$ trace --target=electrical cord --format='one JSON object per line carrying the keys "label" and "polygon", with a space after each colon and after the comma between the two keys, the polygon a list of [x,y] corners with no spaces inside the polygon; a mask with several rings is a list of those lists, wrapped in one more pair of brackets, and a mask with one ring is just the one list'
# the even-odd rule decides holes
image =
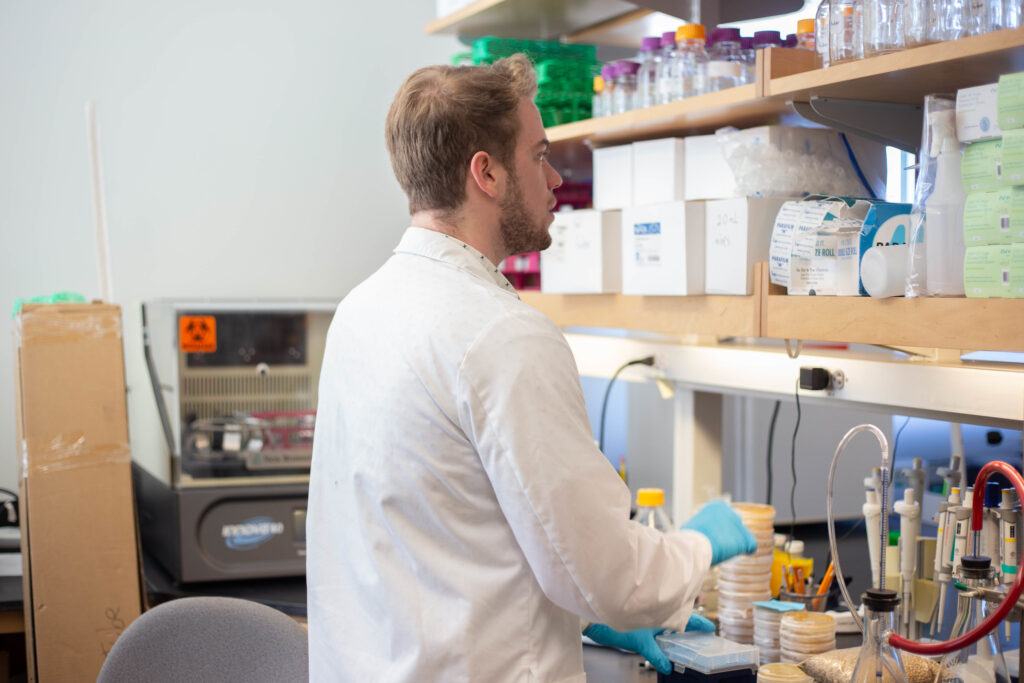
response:
{"label": "electrical cord", "polygon": [[604,453],[604,445],[605,423],[606,411],[611,389],[619,374],[627,368],[634,365],[642,365],[653,366],[655,361],[654,356],[647,356],[647,357],[630,361],[624,364],[617,369],[609,381],[603,399],[600,415],[599,438],[598,447]]}
{"label": "electrical cord", "polygon": [[791,445],[791,463],[792,483],[790,497],[791,520],[790,541],[795,538],[795,496],[797,485],[796,454],[796,441],[801,419],[801,410],[799,398],[799,392],[800,384],[799,377],[796,381],[795,395],[796,405],[796,418]]}
{"label": "electrical cord", "polygon": [[776,400],[769,426],[766,463],[767,475],[767,483],[766,504],[771,506],[772,502],[773,476],[773,444],[774,432],[781,404],[781,400]]}

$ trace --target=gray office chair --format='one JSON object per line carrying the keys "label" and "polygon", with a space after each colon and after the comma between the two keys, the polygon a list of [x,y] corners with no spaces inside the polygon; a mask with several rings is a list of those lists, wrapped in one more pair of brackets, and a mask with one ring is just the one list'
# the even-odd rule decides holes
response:
{"label": "gray office chair", "polygon": [[308,640],[306,630],[294,620],[278,610],[247,600],[217,597],[189,597],[163,603],[146,612],[123,632],[108,655],[96,683],[121,683],[131,681],[154,683],[188,681],[244,682],[248,683],[300,681],[308,681]]}

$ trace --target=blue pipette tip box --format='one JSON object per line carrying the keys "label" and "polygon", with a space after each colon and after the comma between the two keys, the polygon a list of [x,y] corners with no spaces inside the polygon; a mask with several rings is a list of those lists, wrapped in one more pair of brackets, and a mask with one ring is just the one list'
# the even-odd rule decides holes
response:
{"label": "blue pipette tip box", "polygon": [[740,644],[706,632],[666,632],[656,638],[658,644],[672,662],[675,671],[667,676],[659,674],[659,682],[700,681],[738,683],[755,682],[760,653],[756,646]]}

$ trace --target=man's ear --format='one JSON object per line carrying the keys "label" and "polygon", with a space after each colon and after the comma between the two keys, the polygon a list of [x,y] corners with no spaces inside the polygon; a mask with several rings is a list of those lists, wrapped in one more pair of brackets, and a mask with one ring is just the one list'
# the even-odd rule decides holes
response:
{"label": "man's ear", "polygon": [[496,161],[494,157],[483,151],[478,151],[473,156],[470,162],[468,177],[481,192],[493,199],[498,197],[499,187],[504,170]]}

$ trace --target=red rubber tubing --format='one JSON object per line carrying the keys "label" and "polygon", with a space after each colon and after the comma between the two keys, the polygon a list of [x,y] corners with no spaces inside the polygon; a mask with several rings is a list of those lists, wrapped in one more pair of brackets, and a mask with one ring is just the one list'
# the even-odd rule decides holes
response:
{"label": "red rubber tubing", "polygon": [[[943,655],[966,647],[974,643],[995,629],[1017,603],[1024,587],[1024,576],[1019,570],[1011,587],[998,608],[974,629],[953,640],[937,643],[926,644],[907,639],[895,633],[889,636],[888,641],[891,646],[920,655]],[[1016,489],[1020,498],[1024,501],[1024,478],[1012,467],[1005,462],[994,461],[985,465],[981,470],[975,482],[975,492],[982,492],[982,495],[975,495],[973,501],[971,524],[973,531],[980,531],[982,527],[984,497],[983,493],[989,477],[994,471],[1006,476]],[[1020,566],[1018,557],[1018,570]]]}

